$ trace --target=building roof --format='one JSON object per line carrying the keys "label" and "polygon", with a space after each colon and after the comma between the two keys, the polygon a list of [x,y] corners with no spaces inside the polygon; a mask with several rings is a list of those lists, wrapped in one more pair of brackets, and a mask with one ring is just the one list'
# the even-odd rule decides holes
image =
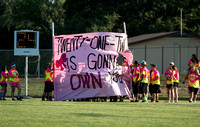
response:
{"label": "building roof", "polygon": [[[159,33],[145,34],[133,37],[128,38],[129,45],[140,43],[153,40],[162,38],[167,37],[177,37],[179,36],[180,38],[180,33],[179,31],[176,31],[172,32],[165,32]],[[195,35],[187,33],[183,33],[183,35],[181,36],[186,37],[191,37],[200,38],[200,36]]]}

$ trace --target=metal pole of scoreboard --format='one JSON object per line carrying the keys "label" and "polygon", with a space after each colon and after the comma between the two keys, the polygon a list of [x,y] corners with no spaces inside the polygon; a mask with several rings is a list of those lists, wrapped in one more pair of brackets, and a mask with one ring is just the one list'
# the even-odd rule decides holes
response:
{"label": "metal pole of scoreboard", "polygon": [[25,59],[25,96],[28,96],[28,56],[26,56]]}

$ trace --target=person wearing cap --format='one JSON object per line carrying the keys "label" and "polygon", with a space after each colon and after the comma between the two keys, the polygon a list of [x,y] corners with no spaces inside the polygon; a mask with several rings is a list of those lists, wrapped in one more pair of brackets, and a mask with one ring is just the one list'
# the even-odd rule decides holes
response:
{"label": "person wearing cap", "polygon": [[147,86],[149,86],[149,81],[150,81],[149,77],[150,73],[148,69],[147,70],[147,65],[146,61],[142,61],[141,64],[142,68],[141,69],[141,74],[140,78],[141,86],[140,84],[141,88],[140,86],[140,91],[142,95],[143,99],[142,98],[142,102],[148,102],[147,99]]}
{"label": "person wearing cap", "polygon": [[140,82],[139,84],[140,78],[140,70],[139,63],[136,61],[134,61],[133,66],[134,68],[132,76],[133,80],[132,85],[132,91],[134,95],[135,99],[135,102],[139,102],[139,88]]}
{"label": "person wearing cap", "polygon": [[157,94],[161,92],[160,89],[160,74],[158,70],[156,70],[156,65],[155,64],[151,64],[151,68],[152,72],[151,71],[150,81],[152,85],[153,89],[152,87],[153,91],[152,89],[153,94],[152,92],[153,98],[152,102],[159,102],[159,94]]}
{"label": "person wearing cap", "polygon": [[166,80],[167,78],[168,70],[173,67],[171,66],[174,66],[174,62],[170,62],[169,67],[166,69],[165,74]]}
{"label": "person wearing cap", "polygon": [[165,72],[166,78],[167,80],[166,84],[168,99],[168,103],[172,102],[173,104],[174,102],[174,96],[173,85],[174,75],[172,67],[169,67],[168,70],[168,72]]}
{"label": "person wearing cap", "polygon": [[21,92],[21,87],[19,79],[18,75],[19,76],[18,70],[17,72],[16,67],[16,66],[17,65],[13,64],[12,63],[11,68],[8,73],[8,74],[10,78],[9,79],[9,83],[11,87],[11,95],[13,102],[15,100],[14,97],[15,87],[17,87],[18,91],[17,101],[18,100],[22,101],[22,99],[20,96]]}
{"label": "person wearing cap", "polygon": [[1,73],[0,85],[1,85],[0,99],[1,100],[6,100],[5,97],[7,90],[7,79],[9,78],[8,75],[7,66],[2,66]]}

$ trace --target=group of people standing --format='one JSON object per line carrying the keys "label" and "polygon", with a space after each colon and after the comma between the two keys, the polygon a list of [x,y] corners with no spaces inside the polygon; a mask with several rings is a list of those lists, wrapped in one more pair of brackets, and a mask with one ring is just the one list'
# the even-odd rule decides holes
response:
{"label": "group of people standing", "polygon": [[[132,68],[132,89],[131,93],[132,91],[133,100],[130,101],[139,102],[139,94],[142,94],[142,102],[148,102],[148,94],[147,87],[149,87],[149,92],[151,96],[151,102],[159,102],[159,93],[161,93],[160,86],[161,86],[160,81],[160,74],[158,70],[156,69],[156,65],[154,64],[150,64],[151,68],[150,72],[147,68],[147,62],[143,60],[139,65],[138,61],[134,61],[132,65],[129,66]],[[190,95],[190,96],[189,102],[196,102],[197,95],[199,91],[199,81],[200,75],[198,69],[200,65],[200,63],[195,54],[193,54],[191,59],[189,60],[188,65],[189,69],[184,79],[183,85],[188,78],[188,91]],[[162,86],[162,87],[166,86],[168,99],[167,100],[168,103],[174,103],[174,102],[178,103],[178,95],[179,77],[179,73],[176,66],[175,67],[174,62],[170,62],[169,67],[166,69],[165,74],[166,81]],[[126,58],[124,56],[122,66],[128,66]],[[175,97],[175,102],[174,100]]]}
{"label": "group of people standing", "polygon": [[5,97],[7,90],[7,82],[9,78],[9,83],[11,87],[11,97],[14,102],[15,100],[14,96],[15,88],[19,89],[18,90],[18,96],[16,98],[17,100],[22,101],[22,97],[20,96],[21,92],[21,87],[19,79],[18,75],[19,76],[18,70],[17,72],[16,67],[16,66],[17,65],[13,64],[12,63],[11,68],[8,72],[7,70],[7,66],[2,66],[1,71],[1,76],[0,83],[1,87],[0,96],[0,100],[6,100]]}

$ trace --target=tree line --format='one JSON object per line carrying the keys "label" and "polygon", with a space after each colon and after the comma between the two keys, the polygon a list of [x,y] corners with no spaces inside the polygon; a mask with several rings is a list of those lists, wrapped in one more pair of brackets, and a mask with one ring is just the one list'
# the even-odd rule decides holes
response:
{"label": "tree line", "polygon": [[40,48],[43,49],[52,48],[51,33],[51,23],[54,22],[55,26],[55,35],[66,34],[70,34],[92,32],[123,32],[123,22],[126,22],[128,36],[130,37],[143,34],[161,32],[180,31],[180,10],[183,9],[183,31],[200,36],[200,0],[183,0],[179,1],[175,0],[83,0],[15,0],[0,0],[0,27],[1,49],[13,49],[14,37],[14,30],[22,30],[27,29],[40,31]]}

